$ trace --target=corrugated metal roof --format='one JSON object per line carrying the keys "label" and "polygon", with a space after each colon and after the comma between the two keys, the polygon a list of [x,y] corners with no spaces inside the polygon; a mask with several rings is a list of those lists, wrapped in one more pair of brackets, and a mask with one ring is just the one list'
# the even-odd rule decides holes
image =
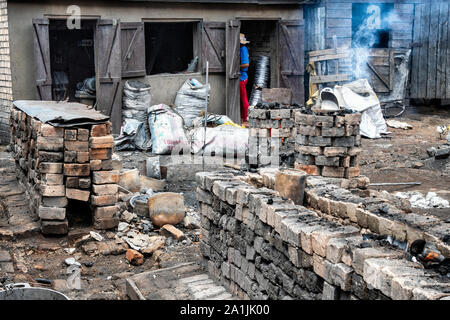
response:
{"label": "corrugated metal roof", "polygon": [[48,123],[55,126],[64,127],[76,126],[86,124],[93,124],[109,120],[109,116],[103,114],[87,105],[79,103],[73,102],[39,101],[41,100],[18,100],[13,102],[14,106],[31,116],[45,123]]}

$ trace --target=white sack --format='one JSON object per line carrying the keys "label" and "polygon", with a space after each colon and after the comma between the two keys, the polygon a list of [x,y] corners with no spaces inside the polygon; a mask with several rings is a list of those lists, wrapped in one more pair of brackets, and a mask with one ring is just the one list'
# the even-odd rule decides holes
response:
{"label": "white sack", "polygon": [[167,154],[171,152],[173,148],[179,144],[187,145],[188,141],[184,131],[182,117],[176,113],[168,106],[163,104],[155,105],[148,108],[148,122],[150,127],[152,142],[152,152],[158,154]]}
{"label": "white sack", "polygon": [[[225,125],[213,128],[207,127],[206,132],[205,154],[210,155],[214,152],[216,154],[237,154],[243,157],[248,147],[248,129],[235,127],[230,125]],[[204,127],[193,128],[190,134],[191,138],[191,151],[193,154],[202,153],[204,141]]]}
{"label": "white sack", "polygon": [[336,85],[334,88],[334,93],[338,100],[341,107],[362,113],[360,128],[360,134],[369,138],[380,138],[382,134],[388,133],[386,124],[381,109],[380,103],[374,91],[366,79],[362,79],[340,86]]}

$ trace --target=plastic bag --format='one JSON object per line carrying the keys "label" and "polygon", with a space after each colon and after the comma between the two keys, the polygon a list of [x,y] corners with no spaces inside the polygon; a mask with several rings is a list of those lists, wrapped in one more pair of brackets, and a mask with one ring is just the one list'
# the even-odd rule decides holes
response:
{"label": "plastic bag", "polygon": [[191,79],[186,80],[177,93],[174,105],[175,105],[176,111],[183,117],[184,123],[187,127],[191,127],[193,119],[199,116],[201,112],[205,107],[205,102],[209,93],[210,87],[208,83],[208,86],[204,85],[194,78],[189,78]]}
{"label": "plastic bag", "polygon": [[340,86],[334,86],[334,93],[339,101],[339,105],[343,107],[354,111],[361,112],[360,134],[369,138],[380,138],[382,134],[388,133],[386,123],[382,113],[380,103],[374,91],[366,79],[362,79]]}
{"label": "plastic bag", "polygon": [[161,154],[166,154],[171,152],[173,148],[179,144],[183,144],[187,145],[188,143],[183,126],[183,120],[181,116],[175,112],[168,106],[163,104],[155,105],[148,108],[148,121],[150,128],[153,145],[152,153]]}
{"label": "plastic bag", "polygon": [[[244,128],[240,128],[230,125],[224,125],[213,128],[206,128],[206,139],[204,141],[205,133],[205,129],[202,127],[195,128],[190,132],[191,142],[191,152],[194,154],[205,152],[204,153],[209,155],[213,153],[216,154],[235,154],[244,156],[248,148],[248,135],[249,137],[248,129]],[[205,147],[203,148],[205,142]]]}
{"label": "plastic bag", "polygon": [[152,140],[150,139],[145,131],[145,127],[143,122],[133,119],[124,119],[124,120],[121,132],[118,138],[115,139],[114,144],[116,149],[120,151],[123,150],[135,150],[136,148],[143,151],[147,151],[151,149],[152,145]]}

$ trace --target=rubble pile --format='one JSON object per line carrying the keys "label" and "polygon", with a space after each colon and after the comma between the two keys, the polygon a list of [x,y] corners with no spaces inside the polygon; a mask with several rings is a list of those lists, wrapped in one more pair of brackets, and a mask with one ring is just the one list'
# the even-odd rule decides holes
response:
{"label": "rubble pile", "polygon": [[[422,264],[414,261],[408,253],[395,247],[383,245],[362,234],[362,229],[332,221],[301,205],[295,205],[292,200],[280,197],[278,193],[267,187],[284,184],[273,180],[280,178],[285,179],[286,175],[260,174],[264,187],[258,188],[247,182],[250,178],[233,171],[223,172],[197,172],[197,195],[201,212],[201,225],[202,229],[201,250],[208,262],[208,272],[233,293],[244,299],[370,299],[447,299],[450,295],[446,289],[449,283],[448,278],[441,277],[438,273],[424,269]],[[353,203],[346,203],[340,207],[325,201],[322,196],[315,201],[315,207],[329,212],[332,206],[334,215],[336,208],[345,208],[345,212],[351,212]],[[324,188],[330,184],[330,178],[308,177],[314,179],[305,185],[307,189]],[[313,202],[312,194],[307,193],[306,198]],[[366,209],[370,204],[370,199],[366,199]],[[346,190],[332,184],[337,189]]]}
{"label": "rubble pile", "polygon": [[[41,231],[45,234],[66,234],[68,230],[67,210],[71,210],[70,206],[71,200],[87,203],[92,214],[94,226],[99,229],[110,229],[118,225],[117,211],[119,171],[113,169],[112,151],[113,147],[113,137],[111,133],[111,124],[108,120],[102,123],[60,127],[41,122],[15,107],[11,111],[11,141],[17,169],[17,175],[29,194],[31,212],[39,216],[41,223]],[[90,214],[85,210],[77,209],[75,213],[84,216]]]}
{"label": "rubble pile", "polygon": [[273,103],[259,103],[254,107],[249,108],[249,151],[249,163],[257,165],[258,167],[268,165],[277,166],[280,164],[285,164],[291,167],[294,165],[294,149],[296,130],[294,120],[294,113],[300,107],[293,105],[282,105],[275,102]]}
{"label": "rubble pile", "polygon": [[323,115],[307,114],[297,111],[295,114],[296,135],[295,144],[295,168],[301,169],[312,175],[320,175],[325,177],[348,178],[358,177],[360,173],[358,166],[358,156],[360,153],[361,138],[359,125],[361,120],[361,114],[357,113],[353,114],[337,115]]}

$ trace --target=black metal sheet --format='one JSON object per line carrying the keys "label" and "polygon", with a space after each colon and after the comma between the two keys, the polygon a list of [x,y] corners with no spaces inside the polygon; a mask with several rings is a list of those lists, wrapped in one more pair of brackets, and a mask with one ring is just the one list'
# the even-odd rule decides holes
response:
{"label": "black metal sheet", "polygon": [[48,123],[52,125],[62,127],[77,126],[87,124],[93,124],[109,120],[109,116],[103,114],[89,106],[84,104],[73,102],[41,101],[39,100],[18,100],[13,102],[14,106],[31,116],[45,123]]}

